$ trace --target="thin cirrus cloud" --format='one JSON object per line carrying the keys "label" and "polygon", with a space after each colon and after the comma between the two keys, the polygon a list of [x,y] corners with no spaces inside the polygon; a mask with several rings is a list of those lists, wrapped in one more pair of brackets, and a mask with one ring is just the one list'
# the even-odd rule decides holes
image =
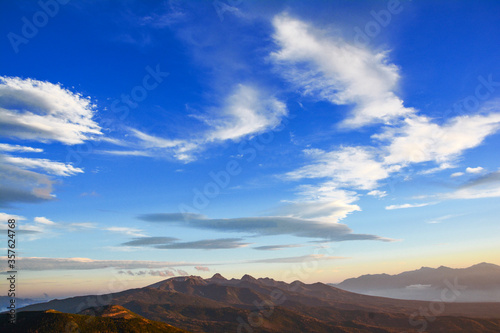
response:
{"label": "thin cirrus cloud", "polygon": [[243,84],[239,84],[220,106],[210,108],[205,114],[192,116],[208,126],[208,128],[196,137],[176,139],[169,139],[145,133],[133,128],[126,128],[135,140],[121,143],[121,145],[135,148],[131,150],[103,150],[98,152],[102,153],[126,156],[167,156],[187,163],[196,159],[195,154],[206,149],[208,145],[215,144],[230,140],[237,141],[243,138],[274,129],[281,123],[282,119],[289,114],[285,104],[273,96],[269,96],[257,87]]}
{"label": "thin cirrus cloud", "polygon": [[221,249],[230,249],[244,247],[251,243],[242,242],[242,238],[233,238],[213,239],[185,242],[179,242],[177,238],[169,237],[139,237],[121,244],[123,246],[147,246],[159,249],[202,249],[206,250]]}
{"label": "thin cirrus cloud", "polygon": [[249,261],[249,263],[298,263],[312,261],[323,261],[343,259],[347,259],[347,257],[331,256],[320,254],[310,254],[312,255],[297,256],[293,257],[275,258],[265,259],[261,259]]}
{"label": "thin cirrus cloud", "polygon": [[435,202],[430,202],[426,203],[414,204],[405,203],[407,204],[394,205],[390,205],[385,207],[386,210],[407,209],[405,208],[418,208],[427,206],[435,204]]}
{"label": "thin cirrus cloud", "polygon": [[323,222],[313,220],[289,217],[282,217],[278,216],[270,217],[249,217],[243,218],[211,219],[199,214],[161,213],[145,214],[137,217],[143,221],[181,225],[192,228],[218,231],[225,232],[236,232],[250,234],[257,236],[290,235],[301,237],[313,238],[328,241],[369,240],[391,241],[391,239],[369,234],[356,234],[344,224]]}

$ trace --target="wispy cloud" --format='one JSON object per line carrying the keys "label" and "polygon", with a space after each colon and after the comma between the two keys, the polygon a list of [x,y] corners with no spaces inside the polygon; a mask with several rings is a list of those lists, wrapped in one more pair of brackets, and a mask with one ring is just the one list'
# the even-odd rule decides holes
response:
{"label": "wispy cloud", "polygon": [[[64,88],[59,84],[54,84],[46,81],[0,76],[0,136],[15,140],[27,140],[40,142],[45,144],[57,142],[67,145],[79,144],[102,137],[101,127],[93,120],[96,106],[88,98]],[[0,152],[7,152],[0,155],[0,206],[7,207],[16,202],[32,203],[55,199],[53,189],[54,179],[48,175],[65,177],[83,173],[83,169],[75,167],[71,164],[44,159],[14,156],[10,154],[17,154],[42,153],[44,149],[25,146],[1,143]]]}
{"label": "wispy cloud", "polygon": [[203,113],[191,116],[207,126],[207,128],[193,136],[172,139],[146,133],[133,128],[126,128],[133,139],[126,142],[117,141],[116,144],[133,148],[125,150],[99,150],[97,153],[115,155],[130,156],[168,157],[185,162],[196,160],[196,154],[207,149],[209,146],[227,141],[236,141],[274,129],[281,123],[282,119],[288,115],[288,111],[284,103],[260,89],[254,86],[242,84],[238,84],[234,90],[230,93],[220,105],[208,108]]}
{"label": "wispy cloud", "polygon": [[17,166],[24,169],[40,169],[50,174],[61,176],[69,176],[74,175],[78,173],[83,173],[82,169],[73,167],[71,164],[67,164],[53,161],[45,159],[39,159],[16,157],[5,155],[0,157],[0,163],[5,163]]}
{"label": "wispy cloud", "polygon": [[287,245],[273,245],[263,246],[253,247],[253,249],[257,250],[272,251],[290,248],[302,247],[304,245],[296,244],[289,244]]}
{"label": "wispy cloud", "polygon": [[318,178],[327,178],[338,184],[338,187],[350,187],[360,189],[371,190],[377,187],[377,182],[388,177],[390,170],[381,163],[376,160],[376,155],[363,147],[343,147],[339,149],[327,152],[319,149],[310,149],[303,151],[311,161],[308,165],[286,174],[289,179]]}
{"label": "wispy cloud", "polygon": [[145,214],[138,217],[139,219],[144,221],[168,223],[194,228],[212,230],[224,232],[238,232],[262,236],[281,235],[291,235],[299,237],[304,237],[320,239],[327,241],[370,240],[390,241],[390,239],[374,235],[366,234],[356,234],[344,224],[323,222],[314,220],[286,217],[251,217],[220,219],[210,219],[202,215],[196,214],[185,215],[176,213],[162,213],[158,214]]}
{"label": "wispy cloud", "polygon": [[212,128],[206,135],[206,141],[214,141],[237,140],[245,136],[258,134],[274,128],[280,124],[283,117],[287,116],[288,112],[285,104],[273,97],[264,96],[257,88],[240,84],[232,95],[228,97],[223,107],[210,117],[205,117],[201,118]]}
{"label": "wispy cloud", "polygon": [[17,166],[8,164],[0,163],[0,207],[10,207],[14,203],[18,202],[29,203],[34,203],[52,200],[56,197],[52,194],[54,181],[46,175],[23,169]]}
{"label": "wispy cloud", "polygon": [[143,237],[139,238],[136,238],[130,241],[123,243],[122,246],[149,246],[158,249],[202,249],[206,250],[221,249],[230,249],[244,247],[250,244],[243,242],[241,238],[205,239],[207,240],[202,240],[186,242],[179,242],[179,239],[171,237]]}
{"label": "wispy cloud", "polygon": [[45,217],[35,217],[34,220],[34,222],[39,223],[46,225],[54,225],[58,224],[54,222]]}
{"label": "wispy cloud", "polygon": [[143,230],[135,228],[127,227],[120,227],[114,226],[112,227],[108,227],[101,229],[103,230],[131,236],[136,236],[140,237],[141,236],[146,237],[146,235],[142,234]]}
{"label": "wispy cloud", "polygon": [[231,249],[243,247],[247,246],[252,243],[248,243],[242,242],[242,238],[226,238],[222,239],[211,239],[203,240],[188,242],[176,242],[169,244],[160,245],[156,245],[155,248],[160,249],[202,249],[206,250],[221,249]]}
{"label": "wispy cloud", "polygon": [[432,224],[437,224],[455,217],[459,216],[461,215],[446,215],[444,216],[443,216],[429,220],[427,223]]}
{"label": "wispy cloud", "polygon": [[210,268],[209,267],[201,266],[196,266],[194,267],[197,271],[208,272],[210,271]]}
{"label": "wispy cloud", "polygon": [[134,238],[133,240],[126,242],[121,245],[125,246],[149,246],[165,244],[174,242],[178,240],[177,238],[171,237],[137,237],[139,238]]}
{"label": "wispy cloud", "polygon": [[461,186],[456,190],[451,192],[445,193],[441,193],[433,196],[442,199],[474,199],[487,198],[500,197],[500,171],[495,171],[497,172],[492,172],[483,176],[473,180]]}
{"label": "wispy cloud", "polygon": [[[466,150],[476,147],[482,143],[486,137],[496,132],[500,129],[500,113],[491,113],[484,115],[480,114],[471,116],[459,116],[451,119],[442,126],[432,122],[428,117],[422,116],[417,116],[406,118],[402,126],[397,127],[387,128],[385,132],[373,137],[389,142],[385,159],[385,163],[390,164],[399,164],[418,163],[432,161],[439,165],[453,161]],[[483,108],[482,113],[486,113],[490,106]]]}
{"label": "wispy cloud", "polygon": [[[95,260],[87,258],[57,258],[35,257],[22,257],[24,258],[17,263],[17,269],[25,271],[35,271],[58,270],[77,270],[100,269],[110,268],[125,269],[147,269],[164,268],[180,266],[194,266],[198,265],[197,263],[187,262],[152,261],[128,260]],[[7,257],[1,257],[3,261]]]}
{"label": "wispy cloud", "polygon": [[408,208],[415,208],[424,207],[430,205],[436,204],[436,202],[427,202],[429,203],[411,204],[409,203],[397,205],[390,205],[385,207],[386,210],[405,209]]}
{"label": "wispy cloud", "polygon": [[367,195],[374,196],[380,198],[387,196],[387,192],[386,191],[374,190],[373,190],[369,192],[368,191]]}
{"label": "wispy cloud", "polygon": [[10,77],[0,76],[0,95],[4,98],[0,99],[0,127],[2,135],[13,138],[43,142],[57,141],[66,144],[78,144],[102,134],[99,125],[93,120],[94,106],[89,99],[65,89],[58,84],[30,79],[23,79],[16,77]]}
{"label": "wispy cloud", "polygon": [[395,65],[388,62],[387,52],[376,52],[364,47],[349,44],[339,36],[328,35],[324,32],[307,23],[291,17],[285,13],[274,17],[273,24],[275,31],[273,37],[279,48],[276,52],[272,53],[272,59],[286,78],[305,95],[309,95],[316,99],[325,100],[335,104],[354,104],[355,106],[351,116],[342,123],[350,127],[359,127],[374,123],[385,123],[402,116],[413,113],[413,109],[403,107],[403,102],[395,95],[394,91],[400,76]]}
{"label": "wispy cloud", "polygon": [[333,260],[346,259],[346,257],[330,256],[325,255],[321,254],[313,254],[309,255],[291,257],[277,258],[263,259],[248,261],[250,263],[297,263],[313,261],[326,261]]}
{"label": "wispy cloud", "polygon": [[5,144],[0,143],[0,151],[13,152],[29,152],[38,153],[43,152],[43,149],[39,148],[34,148],[26,146],[17,145]]}
{"label": "wispy cloud", "polygon": [[134,271],[130,270],[124,271],[125,270],[121,270],[117,272],[120,274],[132,276],[143,276],[148,275],[152,276],[169,277],[174,277],[176,273],[172,270],[148,270]]}

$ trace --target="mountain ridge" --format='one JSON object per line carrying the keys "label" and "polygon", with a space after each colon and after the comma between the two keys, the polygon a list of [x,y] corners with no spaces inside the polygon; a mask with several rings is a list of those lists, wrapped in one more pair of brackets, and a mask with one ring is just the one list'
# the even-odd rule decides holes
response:
{"label": "mountain ridge", "polygon": [[452,268],[444,266],[439,266],[438,268],[422,267],[416,270],[403,272],[398,274],[391,275],[383,273],[381,274],[368,274],[353,278],[347,279],[337,284],[328,284],[347,291],[375,296],[412,300],[424,300],[431,301],[439,291],[447,288],[447,284],[452,283],[456,283],[464,287],[454,301],[465,302],[500,302],[500,266],[493,264],[483,262],[466,268]]}
{"label": "mountain ridge", "polygon": [[213,278],[204,279],[198,276],[172,277],[147,286],[110,294],[83,296],[28,306],[18,311],[40,311],[51,309],[67,313],[80,313],[89,304],[97,304],[101,306],[119,306],[125,309],[120,311],[126,314],[130,311],[150,320],[161,321],[179,328],[195,332],[225,332],[238,330],[252,332],[399,332],[403,331],[416,332],[418,325],[408,320],[413,317],[437,329],[449,328],[452,323],[459,323],[465,327],[481,327],[467,332],[500,332],[500,303],[448,303],[440,314],[438,319],[422,319],[418,309],[429,308],[429,302],[400,300],[357,294],[321,283],[306,284],[299,281],[288,283],[268,278],[255,278],[247,274],[240,279],[226,279],[220,274]]}

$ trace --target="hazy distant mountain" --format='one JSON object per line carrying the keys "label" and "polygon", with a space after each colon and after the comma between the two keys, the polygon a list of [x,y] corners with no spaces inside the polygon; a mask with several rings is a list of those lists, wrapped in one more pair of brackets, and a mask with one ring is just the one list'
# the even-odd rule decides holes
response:
{"label": "hazy distant mountain", "polygon": [[[33,304],[44,302],[47,302],[47,299],[40,299],[20,298],[16,298],[16,304],[17,308],[27,306]],[[2,312],[7,311],[10,304],[11,297],[5,296],[0,296],[0,312]]]}
{"label": "hazy distant mountain", "polygon": [[427,300],[429,301],[440,298],[440,293],[446,288],[448,283],[456,283],[464,287],[453,301],[466,302],[500,302],[500,266],[486,263],[481,263],[467,268],[457,269],[442,266],[438,268],[423,267],[417,270],[404,272],[396,275],[381,274],[369,275],[364,275],[357,278],[348,279],[338,284],[330,284],[341,289],[348,291],[370,295],[412,300]]}
{"label": "hazy distant mountain", "polygon": [[121,332],[138,333],[183,333],[188,331],[182,330],[161,322],[154,321],[146,319],[120,306],[106,306],[108,307],[92,308],[87,310],[85,315],[63,313],[54,310],[21,312],[17,316],[17,321],[14,325],[8,322],[6,314],[0,315],[0,332],[7,333],[27,333],[80,332],[123,333]]}
{"label": "hazy distant mountain", "polygon": [[194,332],[306,332],[415,332],[425,326],[426,332],[500,332],[500,303],[450,303],[438,313],[443,316],[425,318],[419,309],[431,309],[430,315],[435,315],[429,302],[407,301],[368,296],[353,293],[320,283],[307,284],[297,281],[290,284],[268,278],[258,279],[246,275],[241,279],[226,279],[217,273],[211,279],[203,279],[195,276],[171,278],[143,288],[133,289],[109,295],[76,297],[28,306],[21,310],[40,311],[51,309],[71,313],[81,313],[87,306],[101,314],[96,306],[115,304],[151,320],[161,321],[171,325]]}

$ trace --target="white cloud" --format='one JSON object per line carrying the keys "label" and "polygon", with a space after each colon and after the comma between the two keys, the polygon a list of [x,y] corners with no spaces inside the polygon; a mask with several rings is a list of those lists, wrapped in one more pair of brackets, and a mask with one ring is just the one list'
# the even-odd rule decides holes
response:
{"label": "white cloud", "polygon": [[16,215],[0,212],[0,220],[6,222],[4,221],[8,221],[10,219],[15,219],[17,221],[26,220],[26,218],[22,216]]}
{"label": "white cloud", "polygon": [[269,96],[260,89],[247,85],[239,84],[235,90],[225,100],[220,106],[212,108],[202,115],[191,116],[209,125],[206,129],[195,134],[181,139],[168,139],[145,133],[133,128],[127,128],[134,140],[127,142],[106,140],[120,146],[127,146],[133,150],[102,150],[97,153],[115,155],[130,156],[170,157],[185,162],[195,161],[195,154],[206,149],[208,145],[229,140],[235,141],[274,129],[279,125],[288,112],[285,104],[273,96]]}
{"label": "white cloud", "polygon": [[387,178],[392,170],[376,160],[375,154],[363,147],[343,147],[339,149],[329,152],[318,149],[311,149],[305,150],[306,154],[313,162],[297,170],[287,173],[286,176],[290,179],[296,180],[306,178],[326,178],[331,179],[333,187],[349,187],[367,190],[372,190],[378,186],[378,181]]}
{"label": "white cloud", "polygon": [[79,173],[83,173],[82,169],[74,167],[70,164],[66,164],[45,159],[37,159],[18,157],[4,155],[0,157],[0,162],[2,162],[18,166],[24,169],[41,169],[45,171],[50,174],[61,176],[70,176]]}
{"label": "white cloud", "polygon": [[436,224],[441,223],[441,222],[449,219],[452,218],[459,216],[460,215],[445,215],[447,216],[443,216],[427,221],[427,223],[432,224]]}
{"label": "white cloud", "polygon": [[455,177],[459,177],[465,174],[462,172],[456,172],[452,174],[449,176],[453,178]]}
{"label": "white cloud", "polygon": [[327,36],[324,31],[320,31],[308,24],[290,17],[286,14],[281,14],[272,19],[275,30],[273,37],[280,49],[271,55],[273,60],[285,77],[305,95],[310,95],[318,99],[327,100],[335,104],[355,104],[352,116],[344,121],[344,125],[351,127],[359,127],[373,123],[383,122],[385,123],[402,116],[412,114],[415,110],[403,107],[403,102],[394,93],[400,76],[395,65],[388,63],[387,52],[375,52],[363,47],[351,45],[338,36]]}
{"label": "white cloud", "polygon": [[218,110],[217,114],[209,118],[205,117],[201,118],[212,128],[206,135],[206,140],[210,142],[214,141],[237,140],[245,136],[252,135],[264,132],[274,128],[280,124],[283,117],[287,116],[288,112],[285,104],[273,97],[264,96],[259,90],[254,87],[240,84],[232,95],[228,97],[223,108]]}
{"label": "white cloud", "polygon": [[471,167],[467,167],[466,170],[467,173],[471,173],[476,174],[483,172],[485,170],[481,167],[477,167],[473,168]]}
{"label": "white cloud", "polygon": [[105,230],[109,231],[123,234],[136,237],[146,237],[146,235],[142,234],[142,230],[140,229],[133,228],[127,227],[110,227],[106,228],[103,228],[103,230]]}
{"label": "white cloud", "polygon": [[381,198],[387,196],[387,192],[386,191],[374,190],[373,190],[369,192],[368,191],[367,195],[373,196]]}
{"label": "white cloud", "polygon": [[142,142],[141,146],[145,148],[170,148],[177,147],[185,142],[181,140],[170,140],[156,137],[145,133],[133,128],[129,128],[130,132]]}
{"label": "white cloud", "polygon": [[100,151],[96,151],[96,153],[103,154],[111,155],[124,156],[145,156],[149,157],[154,155],[152,153],[144,150],[98,150]]}
{"label": "white cloud", "polygon": [[434,202],[430,202],[426,203],[416,204],[412,204],[406,203],[408,204],[394,205],[390,205],[385,207],[386,210],[404,209],[409,208],[413,208],[424,207],[430,205],[437,204]]}
{"label": "white cloud", "polygon": [[452,119],[442,126],[431,122],[430,119],[424,116],[417,116],[406,118],[403,125],[404,126],[387,129],[384,133],[374,136],[374,138],[389,141],[385,163],[390,164],[403,164],[433,161],[439,164],[448,163],[458,157],[466,150],[480,145],[487,136],[497,132],[500,128],[500,113],[491,113],[486,115],[460,116]]}
{"label": "white cloud", "polygon": [[43,149],[39,148],[34,148],[26,146],[17,145],[5,144],[1,144],[0,142],[0,151],[15,152],[34,152],[36,153],[43,152]]}
{"label": "white cloud", "polygon": [[10,77],[0,76],[0,123],[1,135],[7,137],[44,142],[57,141],[66,144],[78,144],[102,134],[97,123],[92,120],[94,107],[89,99],[63,88],[58,84],[30,79],[23,79],[16,77]]}
{"label": "white cloud", "polygon": [[40,223],[46,225],[55,225],[58,224],[50,220],[45,217],[35,217],[34,220],[36,223]]}

